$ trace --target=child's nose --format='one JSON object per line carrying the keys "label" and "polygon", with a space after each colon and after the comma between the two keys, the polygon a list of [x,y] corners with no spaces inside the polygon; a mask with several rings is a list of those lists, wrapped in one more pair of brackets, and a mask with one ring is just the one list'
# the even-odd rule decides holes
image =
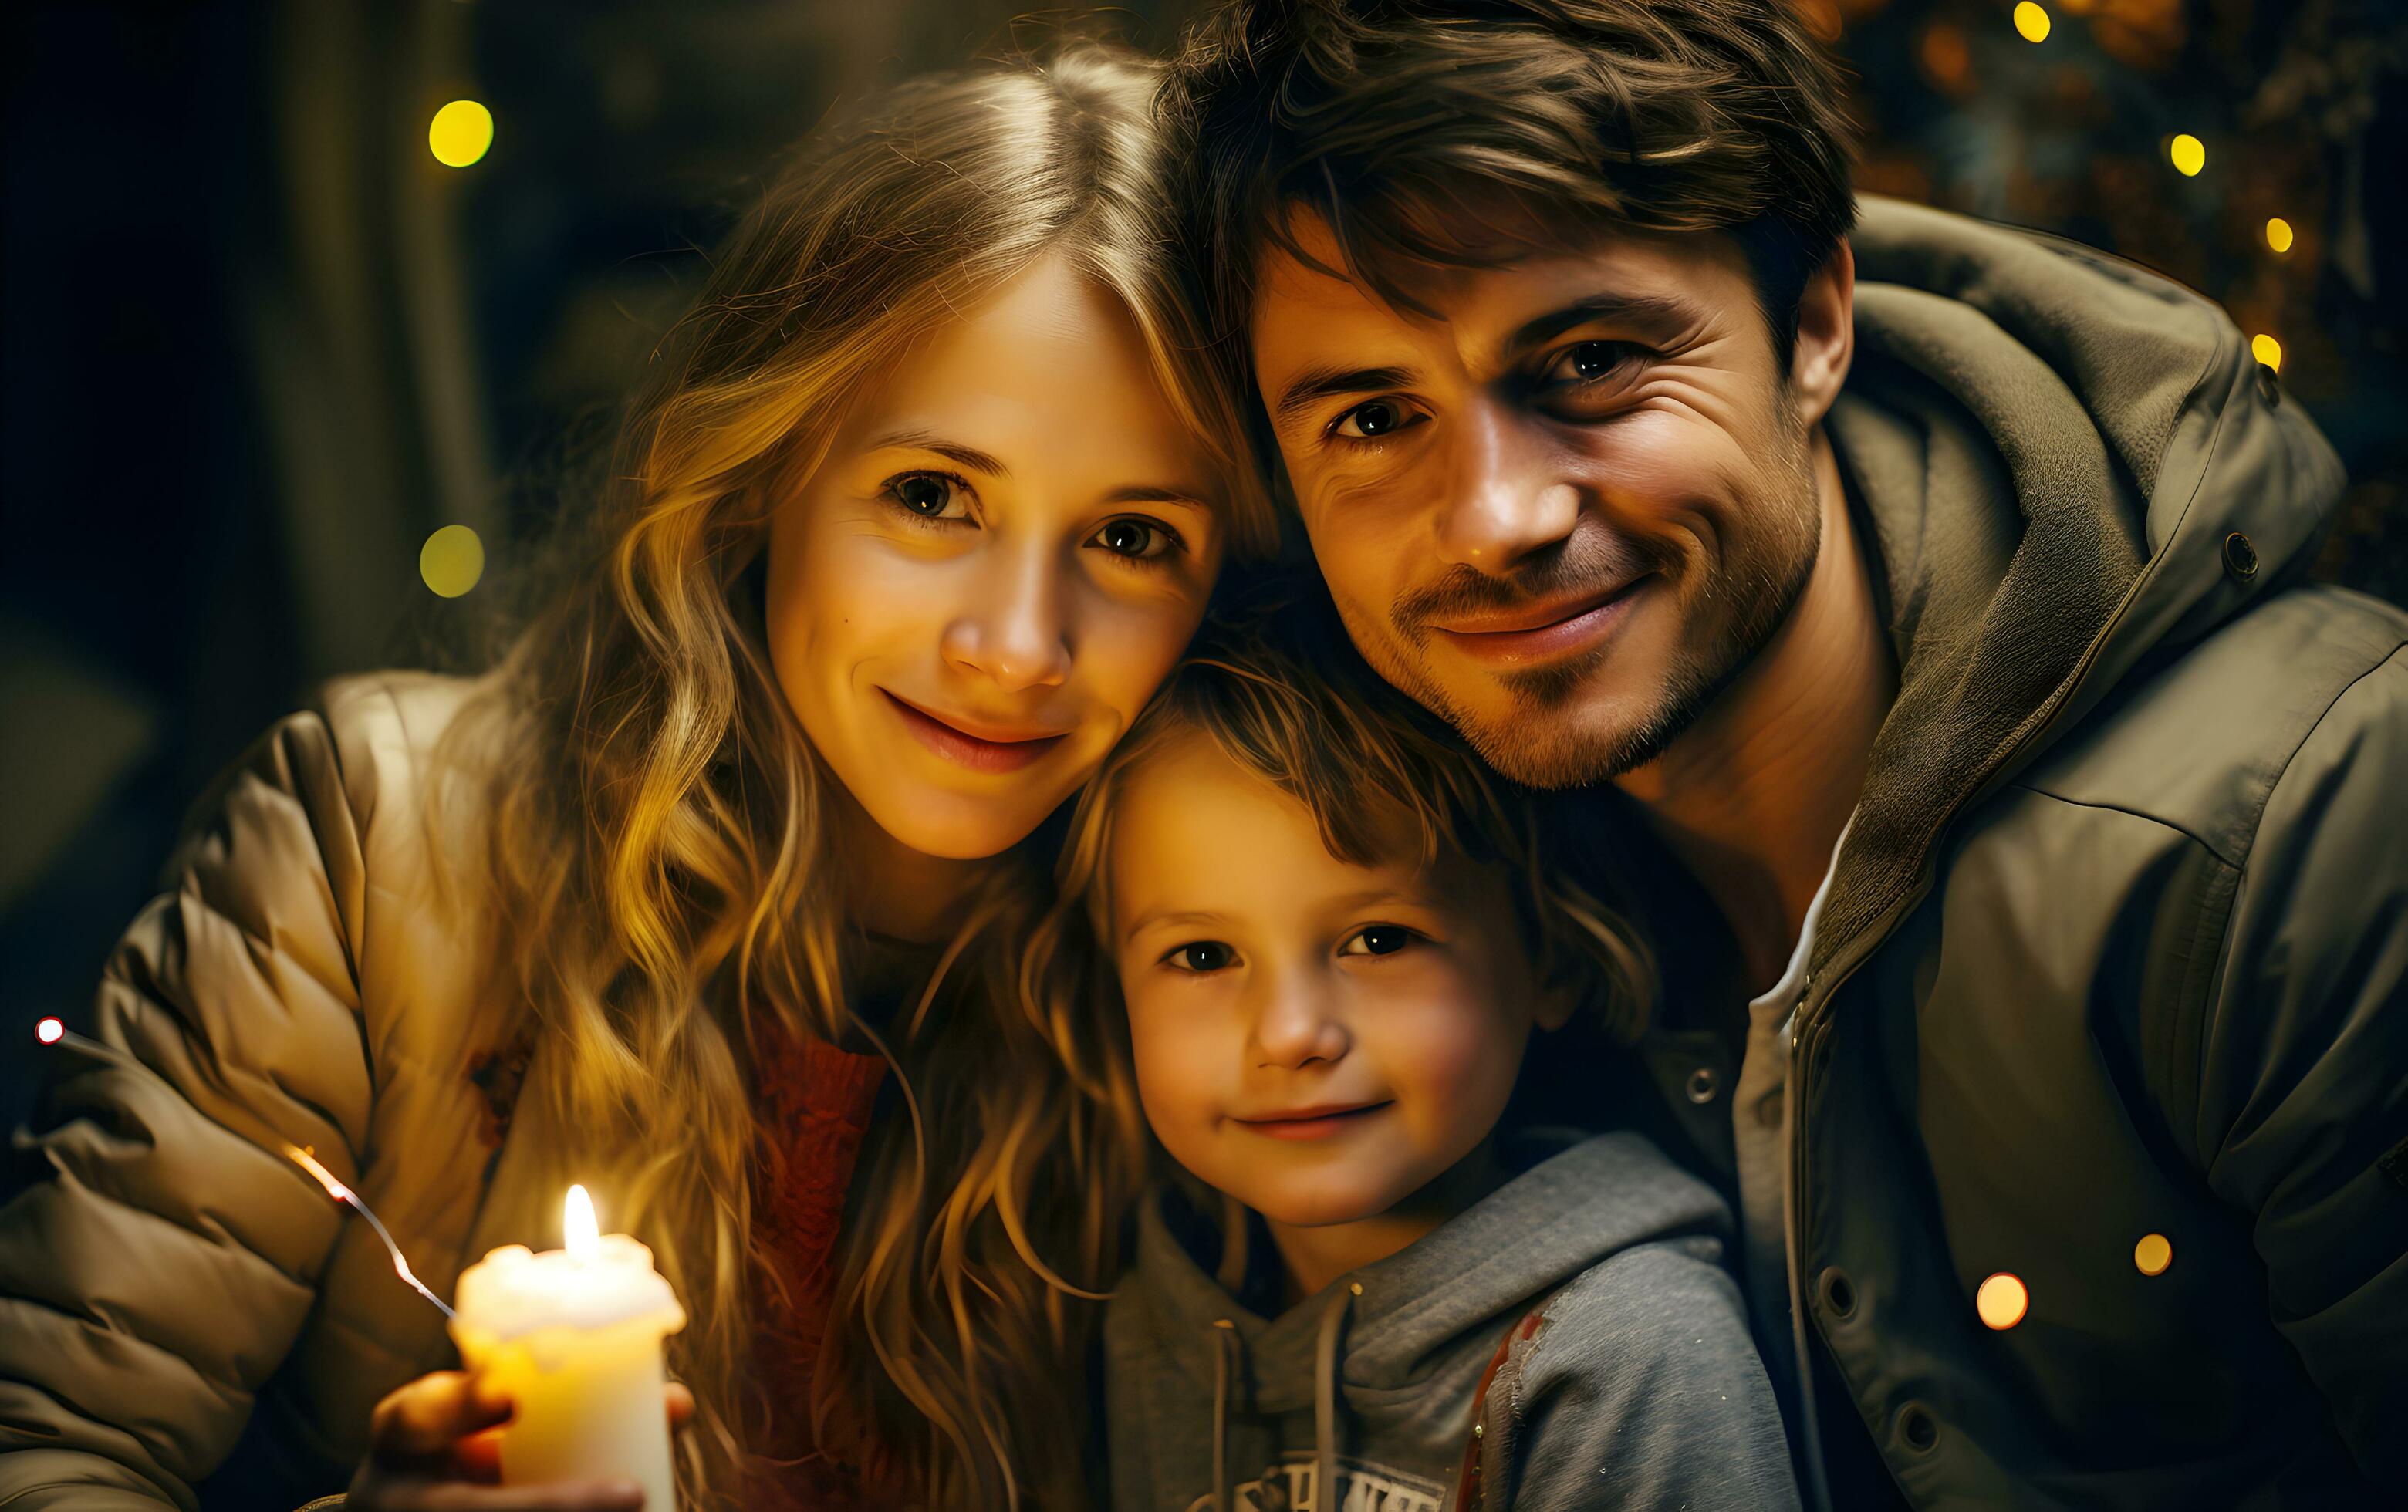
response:
{"label": "child's nose", "polygon": [[1297,1069],[1316,1062],[1332,1063],[1345,1056],[1352,1040],[1329,999],[1310,982],[1288,981],[1272,985],[1254,1019],[1254,1046],[1263,1064]]}

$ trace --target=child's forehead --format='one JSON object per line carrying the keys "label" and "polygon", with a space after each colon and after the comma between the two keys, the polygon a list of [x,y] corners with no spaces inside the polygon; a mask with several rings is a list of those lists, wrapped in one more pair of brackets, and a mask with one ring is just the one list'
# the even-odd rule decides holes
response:
{"label": "child's forehead", "polygon": [[1476,865],[1441,845],[1435,857],[1425,857],[1422,833],[1406,803],[1384,794],[1324,795],[1324,803],[1351,802],[1360,806],[1352,816],[1374,840],[1372,853],[1356,862],[1332,852],[1311,804],[1233,755],[1209,734],[1190,729],[1160,744],[1125,772],[1113,805],[1112,843],[1107,861],[1114,897],[1127,902],[1132,892],[1210,891],[1215,883],[1253,881],[1261,891],[1288,894],[1361,890],[1375,883],[1442,905],[1476,884]]}

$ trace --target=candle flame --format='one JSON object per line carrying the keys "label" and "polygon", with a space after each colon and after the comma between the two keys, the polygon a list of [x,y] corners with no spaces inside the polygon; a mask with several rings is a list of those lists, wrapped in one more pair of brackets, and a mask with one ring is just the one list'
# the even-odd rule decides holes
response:
{"label": "candle flame", "polygon": [[564,1233],[566,1250],[575,1260],[587,1261],[597,1257],[600,1239],[598,1224],[590,1195],[582,1185],[573,1185],[568,1189],[564,1210]]}
{"label": "candle flame", "polygon": [[337,1201],[351,1202],[354,1193],[316,1159],[311,1149],[286,1144],[283,1151],[310,1175]]}

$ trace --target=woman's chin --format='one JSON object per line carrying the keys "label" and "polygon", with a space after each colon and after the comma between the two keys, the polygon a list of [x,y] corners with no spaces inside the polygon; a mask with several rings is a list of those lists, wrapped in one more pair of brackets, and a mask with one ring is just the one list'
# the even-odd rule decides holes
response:
{"label": "woman's chin", "polygon": [[876,803],[863,805],[872,820],[895,841],[911,851],[939,860],[971,862],[991,859],[1009,850],[1031,834],[1050,810],[1050,806],[982,800],[936,791],[900,790],[881,795]]}

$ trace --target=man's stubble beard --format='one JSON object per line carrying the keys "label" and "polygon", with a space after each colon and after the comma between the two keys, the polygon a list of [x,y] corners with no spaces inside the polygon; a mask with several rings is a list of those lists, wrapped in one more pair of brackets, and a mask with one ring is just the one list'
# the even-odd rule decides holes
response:
{"label": "man's stubble beard", "polygon": [[[1719,581],[1700,584],[1692,614],[1707,609],[1717,587],[1725,589],[1731,606],[1723,617],[1728,626],[1702,647],[1685,641],[1675,650],[1652,706],[1619,729],[1598,733],[1567,727],[1560,715],[1579,701],[1590,676],[1613,655],[1619,636],[1563,663],[1504,673],[1498,678],[1516,707],[1496,722],[1475,720],[1420,667],[1393,653],[1370,658],[1384,677],[1451,724],[1484,763],[1516,782],[1537,789],[1562,790],[1611,779],[1655,761],[1736,680],[1787,618],[1804,592],[1821,546],[1821,500],[1803,425],[1782,425],[1780,453],[1756,501],[1770,523],[1743,555],[1730,556]],[[1426,618],[1426,609],[1410,613],[1401,600],[1388,626],[1404,647],[1423,644],[1426,636],[1407,630]],[[1663,552],[1649,552],[1674,593],[1682,587],[1672,571],[1682,564]]]}

